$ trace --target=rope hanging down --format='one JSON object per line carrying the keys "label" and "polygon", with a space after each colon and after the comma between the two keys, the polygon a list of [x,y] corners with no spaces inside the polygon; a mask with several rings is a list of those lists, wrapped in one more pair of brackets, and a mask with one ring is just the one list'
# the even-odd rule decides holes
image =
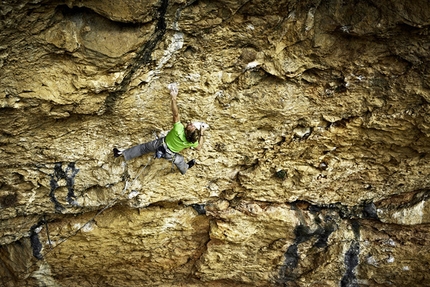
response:
{"label": "rope hanging down", "polygon": [[[57,244],[53,247],[52,244],[48,228],[48,223],[46,219],[44,214],[44,223],[47,230],[47,233],[48,241],[50,245],[50,249],[43,254],[42,253],[43,258],[53,251],[56,248],[69,239],[74,236],[83,228],[88,224],[91,222],[99,215],[107,209],[111,207],[116,203],[119,198],[123,196],[130,186],[132,186],[137,179],[142,173],[150,163],[152,159],[152,157],[151,157],[148,162],[139,172],[130,184],[126,179],[126,182],[124,188],[121,193],[120,195],[119,195],[110,202],[102,209],[98,212],[89,220],[84,224],[76,230],[75,230],[73,234],[62,240]],[[15,279],[12,278],[4,282],[1,282],[1,286],[5,286],[5,284]],[[34,263],[27,267],[27,270],[36,265],[39,262],[34,262]],[[20,274],[26,274],[24,272]],[[125,173],[127,170],[126,168]]]}
{"label": "rope hanging down", "polygon": [[54,249],[66,241],[70,238],[74,236],[83,228],[88,224],[93,221],[94,221],[96,217],[102,213],[107,209],[115,205],[115,204],[119,198],[123,196],[130,186],[132,186],[137,179],[142,173],[150,163],[152,159],[152,157],[151,157],[147,164],[142,168],[130,184],[127,180],[126,180],[124,188],[120,195],[115,198],[110,202],[102,209],[93,216],[93,217],[80,227],[71,235],[61,241],[49,250],[44,254],[42,255],[44,256],[48,254]]}

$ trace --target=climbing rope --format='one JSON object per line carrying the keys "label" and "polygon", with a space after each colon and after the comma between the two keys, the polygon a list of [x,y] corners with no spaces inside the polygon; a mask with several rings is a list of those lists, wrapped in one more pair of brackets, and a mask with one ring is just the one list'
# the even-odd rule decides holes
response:
{"label": "climbing rope", "polygon": [[106,210],[111,207],[114,206],[118,199],[124,195],[130,186],[132,186],[137,179],[151,162],[152,161],[152,157],[151,157],[148,162],[139,172],[130,184],[127,183],[130,183],[126,180],[124,188],[121,193],[120,195],[119,195],[110,202],[102,209],[96,213],[93,217],[80,227],[71,235],[61,241],[52,248],[46,252],[43,256],[49,253],[54,249],[66,241],[73,236],[74,236],[83,228],[88,224],[93,221],[94,221],[97,216],[98,216]]}
{"label": "climbing rope", "polygon": [[[44,214],[43,218],[43,223],[46,228],[48,240],[50,247],[42,256],[45,257],[55,249],[72,237],[76,235],[81,229],[91,222],[95,220],[95,218],[109,208],[115,205],[119,198],[125,194],[129,187],[133,185],[137,179],[151,162],[152,160],[152,156],[146,165],[142,168],[140,170],[136,176],[130,184],[126,179],[125,185],[121,193],[111,201],[103,208],[99,211],[89,220],[84,224],[77,229],[69,236],[62,240],[54,246],[52,246],[51,240],[48,228],[48,222],[47,222]],[[27,270],[36,265],[39,261],[34,262],[34,263],[27,267]],[[3,281],[1,287],[6,285],[3,285],[15,279],[12,278],[4,282]],[[126,167],[124,173],[128,172],[127,171],[127,164]],[[27,274],[23,272],[22,274]]]}

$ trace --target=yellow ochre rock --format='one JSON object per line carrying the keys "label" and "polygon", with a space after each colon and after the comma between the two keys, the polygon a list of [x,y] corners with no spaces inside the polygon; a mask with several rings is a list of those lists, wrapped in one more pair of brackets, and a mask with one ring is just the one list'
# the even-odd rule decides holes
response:
{"label": "yellow ochre rock", "polygon": [[[0,286],[190,286],[194,287],[261,286],[342,286],[430,286],[430,3],[425,0],[342,1],[296,0],[215,1],[47,0],[3,1],[0,8]],[[193,121],[209,123],[202,150],[188,149],[181,152],[187,161],[196,158],[196,164],[183,176],[172,163],[149,154],[127,161],[113,156],[112,148],[124,149],[165,135],[173,126],[168,85],[174,81],[179,87],[177,102],[182,122]]]}

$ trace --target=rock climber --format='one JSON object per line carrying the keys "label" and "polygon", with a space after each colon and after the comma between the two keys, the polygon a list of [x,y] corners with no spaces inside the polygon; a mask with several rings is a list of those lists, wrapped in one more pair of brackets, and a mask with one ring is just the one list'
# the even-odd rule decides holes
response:
{"label": "rock climber", "polygon": [[188,169],[192,167],[195,163],[194,158],[186,164],[184,157],[178,153],[184,149],[192,147],[199,151],[202,148],[204,131],[207,129],[207,125],[201,125],[199,130],[194,123],[188,122],[185,127],[180,121],[180,117],[177,105],[177,100],[178,90],[176,86],[170,87],[171,103],[171,108],[173,115],[173,127],[165,137],[161,137],[153,141],[141,144],[121,151],[116,148],[112,149],[115,157],[123,156],[125,160],[129,160],[151,152],[155,153],[157,158],[164,158],[171,161],[175,164],[182,174],[185,174]]}

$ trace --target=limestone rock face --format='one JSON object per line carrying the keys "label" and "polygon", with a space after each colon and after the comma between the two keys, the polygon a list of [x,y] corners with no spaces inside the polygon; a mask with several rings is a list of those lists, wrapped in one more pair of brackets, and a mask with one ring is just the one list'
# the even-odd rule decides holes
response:
{"label": "limestone rock face", "polygon": [[[59,0],[5,1],[0,5],[0,270],[1,286],[367,286],[430,286],[430,3],[425,0],[339,1],[304,0],[206,1]],[[113,157],[112,147],[127,148],[165,134],[173,127],[168,84],[174,82],[179,84],[178,105],[182,121],[204,121],[211,126],[205,133],[203,149],[180,152],[188,160],[195,157],[197,164],[183,176],[168,160],[153,159],[153,153],[128,161]]]}

